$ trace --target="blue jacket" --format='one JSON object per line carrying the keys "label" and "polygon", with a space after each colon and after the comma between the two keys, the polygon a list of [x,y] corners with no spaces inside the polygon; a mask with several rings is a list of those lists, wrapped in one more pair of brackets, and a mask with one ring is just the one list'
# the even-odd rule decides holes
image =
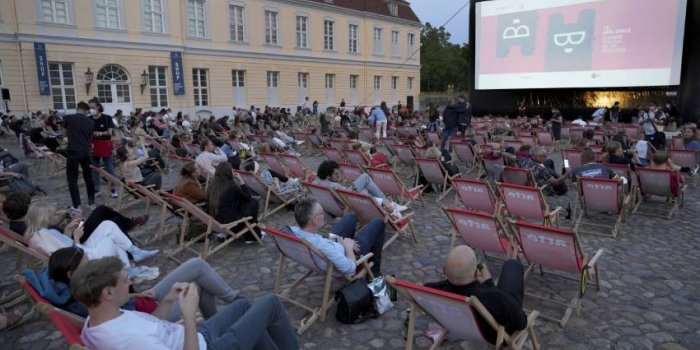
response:
{"label": "blue jacket", "polygon": [[34,270],[26,268],[21,271],[23,275],[31,286],[36,290],[38,294],[45,298],[54,305],[62,305],[67,303],[71,298],[70,287],[64,283],[52,280],[49,276],[48,271],[48,267],[44,267],[38,272]]}

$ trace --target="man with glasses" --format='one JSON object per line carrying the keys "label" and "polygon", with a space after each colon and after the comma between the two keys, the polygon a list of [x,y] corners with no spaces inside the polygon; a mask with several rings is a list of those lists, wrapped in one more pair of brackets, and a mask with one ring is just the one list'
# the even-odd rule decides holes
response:
{"label": "man with glasses", "polygon": [[563,195],[567,193],[566,179],[570,176],[571,170],[567,167],[563,174],[559,175],[554,168],[554,164],[553,160],[547,158],[547,150],[543,147],[535,147],[531,153],[530,157],[518,157],[517,162],[519,167],[529,169],[533,174],[538,187],[549,185],[546,191],[553,192],[558,195]]}
{"label": "man with glasses", "polygon": [[[324,254],[337,270],[344,275],[353,275],[356,270],[356,259],[370,252],[374,254],[369,260],[373,265],[371,269],[375,275],[379,275],[381,270],[381,258],[385,233],[385,223],[381,220],[376,218],[371,220],[361,231],[356,234],[357,218],[354,213],[346,213],[343,217],[333,228],[331,237],[338,237],[334,240],[325,238],[318,232],[325,224],[325,212],[319,203],[312,197],[308,197],[301,200],[295,207],[294,214],[298,226],[289,227],[293,234],[304,239]],[[314,256],[316,264],[323,270],[327,269],[325,261]]]}

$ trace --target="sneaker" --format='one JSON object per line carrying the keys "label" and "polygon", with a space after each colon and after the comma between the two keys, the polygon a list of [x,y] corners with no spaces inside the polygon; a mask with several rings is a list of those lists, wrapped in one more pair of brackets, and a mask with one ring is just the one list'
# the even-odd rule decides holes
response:
{"label": "sneaker", "polygon": [[143,216],[139,216],[133,217],[131,218],[134,223],[135,226],[142,226],[147,223],[149,219],[149,215],[141,215]]}
{"label": "sneaker", "polygon": [[159,275],[159,267],[148,267],[142,266],[140,267],[133,267],[128,270],[128,274],[130,279],[132,279],[134,284],[139,284],[146,281],[150,281],[156,279]]}
{"label": "sneaker", "polygon": [[693,177],[694,176],[697,174],[699,169],[700,169],[700,165],[697,165],[691,169],[689,173],[689,176]]}
{"label": "sneaker", "polygon": [[112,191],[111,194],[111,198],[118,198],[119,196],[117,192],[116,191]]}
{"label": "sneaker", "polygon": [[74,219],[78,217],[82,214],[81,210],[79,208],[69,207],[68,212],[69,216],[73,219]]}
{"label": "sneaker", "polygon": [[407,210],[408,208],[407,206],[401,205],[395,202],[394,209],[400,212]]}
{"label": "sneaker", "polygon": [[220,242],[224,242],[228,237],[228,235],[223,233],[216,233],[216,239]]}

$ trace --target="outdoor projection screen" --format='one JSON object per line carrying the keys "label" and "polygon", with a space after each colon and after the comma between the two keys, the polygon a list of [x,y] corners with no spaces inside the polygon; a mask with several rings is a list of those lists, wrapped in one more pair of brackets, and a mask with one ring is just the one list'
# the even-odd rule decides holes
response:
{"label": "outdoor projection screen", "polygon": [[476,89],[586,88],[658,86],[679,85],[687,0],[495,0],[476,3],[475,19],[476,37],[475,82]]}

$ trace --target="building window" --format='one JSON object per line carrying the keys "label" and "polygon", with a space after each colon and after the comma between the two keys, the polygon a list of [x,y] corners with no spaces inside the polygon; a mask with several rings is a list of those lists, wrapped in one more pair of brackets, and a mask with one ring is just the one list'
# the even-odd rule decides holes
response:
{"label": "building window", "polygon": [[42,18],[46,22],[66,24],[69,23],[68,10],[68,0],[42,0],[41,4]]}
{"label": "building window", "polygon": [[374,91],[380,91],[381,89],[381,76],[374,76]]}
{"label": "building window", "polygon": [[411,33],[408,33],[407,40],[408,56],[410,57],[414,54],[415,48],[414,50],[415,40],[415,34]]}
{"label": "building window", "polygon": [[72,63],[59,63],[49,62],[49,70],[51,87],[51,91],[53,99],[53,109],[58,110],[76,109],[76,99],[74,82],[73,67]]}
{"label": "building window", "polygon": [[233,87],[245,87],[245,71],[243,70],[232,70],[232,77]]}
{"label": "building window", "polygon": [[407,90],[410,92],[414,91],[413,90],[413,84],[414,78],[412,77],[408,77],[407,80]]}
{"label": "building window", "polygon": [[399,32],[397,31],[392,31],[391,34],[391,42],[392,56],[399,56]]}
{"label": "building window", "polygon": [[267,87],[270,88],[276,88],[278,87],[279,73],[280,72],[274,71],[268,71],[267,74]]}
{"label": "building window", "polygon": [[207,73],[207,69],[198,68],[194,68],[193,71],[194,104],[196,106],[208,106],[208,90]]}
{"label": "building window", "polygon": [[232,41],[241,42],[245,41],[244,22],[244,7],[240,6],[231,5],[229,6],[230,18],[230,40]]}
{"label": "building window", "polygon": [[301,48],[308,48],[309,46],[308,17],[302,16],[296,16],[296,47]]}
{"label": "building window", "polygon": [[391,15],[394,16],[398,16],[398,5],[394,3],[390,3],[389,5],[388,3],[389,10]]}
{"label": "building window", "polygon": [[325,77],[325,88],[328,89],[333,89],[334,87],[335,78],[335,74],[326,74]]}
{"label": "building window", "polygon": [[272,11],[265,11],[265,43],[273,45],[279,45],[279,38],[278,34],[279,30],[279,13]]}
{"label": "building window", "polygon": [[352,90],[356,90],[358,85],[359,77],[359,75],[350,75],[349,86],[350,89]]}
{"label": "building window", "polygon": [[301,89],[307,89],[308,87],[308,80],[309,74],[307,73],[298,73],[298,87]]}
{"label": "building window", "polygon": [[164,12],[162,0],[143,0],[144,30],[145,32],[156,33],[165,33],[164,24]]}
{"label": "building window", "polygon": [[149,78],[149,82],[151,101],[151,107],[164,107],[168,106],[167,80],[166,75],[166,66],[149,66],[148,69]]}
{"label": "building window", "polygon": [[381,28],[380,28],[374,28],[373,34],[374,54],[380,55],[383,54],[382,30]]}
{"label": "building window", "polygon": [[358,53],[358,43],[359,29],[358,25],[354,24],[350,24],[348,34],[349,38],[349,42],[348,51],[352,53]]}
{"label": "building window", "polygon": [[330,51],[335,50],[334,42],[335,38],[335,22],[330,20],[325,20],[324,23],[324,50],[328,50]]}
{"label": "building window", "polygon": [[205,0],[187,0],[187,15],[188,21],[187,34],[189,37],[200,38],[206,38],[206,23],[205,4]]}
{"label": "building window", "polygon": [[395,76],[393,76],[392,79],[392,90],[398,90],[399,81],[399,77]]}
{"label": "building window", "polygon": [[95,0],[95,6],[96,26],[102,28],[118,29],[120,27],[119,22],[119,7],[118,0]]}

